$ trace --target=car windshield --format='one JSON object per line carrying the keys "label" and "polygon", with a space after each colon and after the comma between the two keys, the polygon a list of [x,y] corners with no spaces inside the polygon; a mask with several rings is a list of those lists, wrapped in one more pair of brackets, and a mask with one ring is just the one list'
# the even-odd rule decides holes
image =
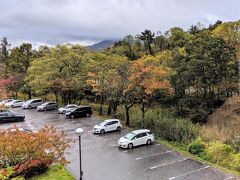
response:
{"label": "car windshield", "polygon": [[124,136],[124,138],[128,139],[132,139],[136,134],[131,132],[129,133]]}
{"label": "car windshield", "polygon": [[101,126],[104,126],[106,123],[107,122],[102,122],[97,125]]}
{"label": "car windshield", "polygon": [[72,105],[68,105],[68,106],[65,107],[67,108],[74,108],[76,106]]}

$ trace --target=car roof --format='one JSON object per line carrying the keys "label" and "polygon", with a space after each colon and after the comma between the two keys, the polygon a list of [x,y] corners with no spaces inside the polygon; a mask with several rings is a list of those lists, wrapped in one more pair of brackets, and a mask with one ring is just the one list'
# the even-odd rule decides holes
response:
{"label": "car roof", "polygon": [[78,106],[75,104],[68,104],[65,106]]}
{"label": "car roof", "polygon": [[89,106],[82,105],[78,106],[78,108],[88,107],[92,107],[90,106]]}
{"label": "car roof", "polygon": [[150,130],[146,129],[138,129],[140,130],[136,130],[132,131],[132,133],[137,134],[145,132],[150,132]]}
{"label": "car roof", "polygon": [[28,101],[41,100],[43,99],[40,98],[38,99],[29,99]]}
{"label": "car roof", "polygon": [[118,119],[108,119],[103,121],[105,121],[105,122],[118,121],[120,120]]}

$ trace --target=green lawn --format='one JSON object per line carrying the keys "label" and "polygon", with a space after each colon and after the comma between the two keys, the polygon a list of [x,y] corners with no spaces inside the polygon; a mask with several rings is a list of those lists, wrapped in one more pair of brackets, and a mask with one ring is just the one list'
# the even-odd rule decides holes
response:
{"label": "green lawn", "polygon": [[65,167],[61,165],[57,164],[56,165],[52,165],[46,173],[36,176],[33,177],[29,180],[73,180],[75,179]]}

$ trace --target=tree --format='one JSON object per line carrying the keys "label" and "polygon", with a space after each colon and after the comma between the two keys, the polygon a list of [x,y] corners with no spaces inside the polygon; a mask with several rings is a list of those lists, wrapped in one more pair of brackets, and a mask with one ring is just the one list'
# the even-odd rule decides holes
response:
{"label": "tree", "polygon": [[127,59],[121,56],[115,55],[110,55],[98,52],[98,53],[93,54],[90,56],[90,60],[88,66],[88,75],[87,84],[92,88],[94,93],[100,97],[100,103],[99,114],[102,115],[102,107],[105,99],[106,100],[110,103],[110,108],[112,107],[114,112],[118,111],[117,110],[117,107],[120,101],[120,98],[123,90],[122,85],[123,80],[121,76],[122,72],[122,71],[127,63],[128,63]]}
{"label": "tree", "polygon": [[0,48],[0,63],[2,63],[5,67],[4,73],[5,77],[7,75],[8,67],[9,55],[10,54],[9,50],[10,52],[9,48],[11,45],[12,44],[8,43],[8,41],[6,37],[3,37],[1,41]]}
{"label": "tree", "polygon": [[33,163],[39,165],[43,165],[48,166],[53,163],[57,163],[66,164],[67,162],[64,156],[66,148],[68,148],[70,141],[66,139],[63,132],[59,133],[52,127],[47,127],[47,126],[37,131],[39,132],[29,133],[20,131],[19,129],[15,127],[5,130],[0,129],[0,169],[5,168],[11,167],[15,170],[14,177],[20,174],[24,174],[31,167]]}
{"label": "tree", "polygon": [[233,49],[221,38],[212,37],[211,31],[205,30],[193,37],[191,41],[185,44],[185,46],[174,50],[174,62],[172,67],[177,72],[172,77],[171,83],[174,90],[175,97],[177,102],[177,110],[178,114],[188,114],[194,123],[199,123],[198,122],[202,123],[206,122],[208,115],[213,112],[216,107],[222,104],[230,92],[233,93],[237,91],[237,84],[238,80],[237,75],[238,70],[237,67],[237,62],[235,58]]}
{"label": "tree", "polygon": [[140,35],[138,38],[143,41],[148,54],[153,55],[152,46],[153,41],[154,43],[154,39],[155,33],[150,32],[152,31],[146,29],[143,33],[142,31]]}
{"label": "tree", "polygon": [[126,91],[134,93],[134,97],[136,98],[141,110],[142,114],[142,127],[144,127],[145,112],[149,109],[157,91],[169,91],[170,93],[170,84],[168,80],[171,70],[167,67],[162,65],[160,61],[155,58],[151,56],[147,56],[140,59],[138,60],[133,62],[131,67],[130,70],[129,83],[128,87]]}
{"label": "tree", "polygon": [[78,97],[79,93],[83,93],[85,84],[85,79],[86,75],[85,68],[85,62],[86,60],[85,55],[88,51],[84,48],[79,46],[73,46],[69,45],[69,46],[60,45],[55,48],[52,48],[50,53],[45,54],[43,57],[35,59],[32,63],[29,69],[25,80],[27,81],[29,86],[38,93],[43,94],[51,92],[55,94],[56,102],[58,99],[58,95],[60,94],[64,103],[70,103]]}

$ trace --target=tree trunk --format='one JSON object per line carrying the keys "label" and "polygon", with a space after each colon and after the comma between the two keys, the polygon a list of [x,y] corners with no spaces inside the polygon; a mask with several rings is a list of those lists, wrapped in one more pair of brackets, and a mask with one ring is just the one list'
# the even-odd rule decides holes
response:
{"label": "tree trunk", "polygon": [[58,102],[58,92],[56,91],[54,91],[55,97],[55,101]]}
{"label": "tree trunk", "polygon": [[31,99],[32,99],[32,94],[30,90],[28,93],[28,98]]}
{"label": "tree trunk", "polygon": [[108,115],[112,114],[112,105],[113,105],[112,101],[110,101],[108,107],[107,115]]}
{"label": "tree trunk", "polygon": [[141,113],[142,111],[142,128],[144,128],[145,114],[145,104],[146,103],[142,102]]}
{"label": "tree trunk", "polygon": [[129,128],[130,126],[130,121],[129,110],[130,108],[129,107],[125,105],[125,109],[126,119],[126,124]]}
{"label": "tree trunk", "polygon": [[103,113],[103,95],[101,95],[100,103],[99,114],[100,115],[104,114]]}

